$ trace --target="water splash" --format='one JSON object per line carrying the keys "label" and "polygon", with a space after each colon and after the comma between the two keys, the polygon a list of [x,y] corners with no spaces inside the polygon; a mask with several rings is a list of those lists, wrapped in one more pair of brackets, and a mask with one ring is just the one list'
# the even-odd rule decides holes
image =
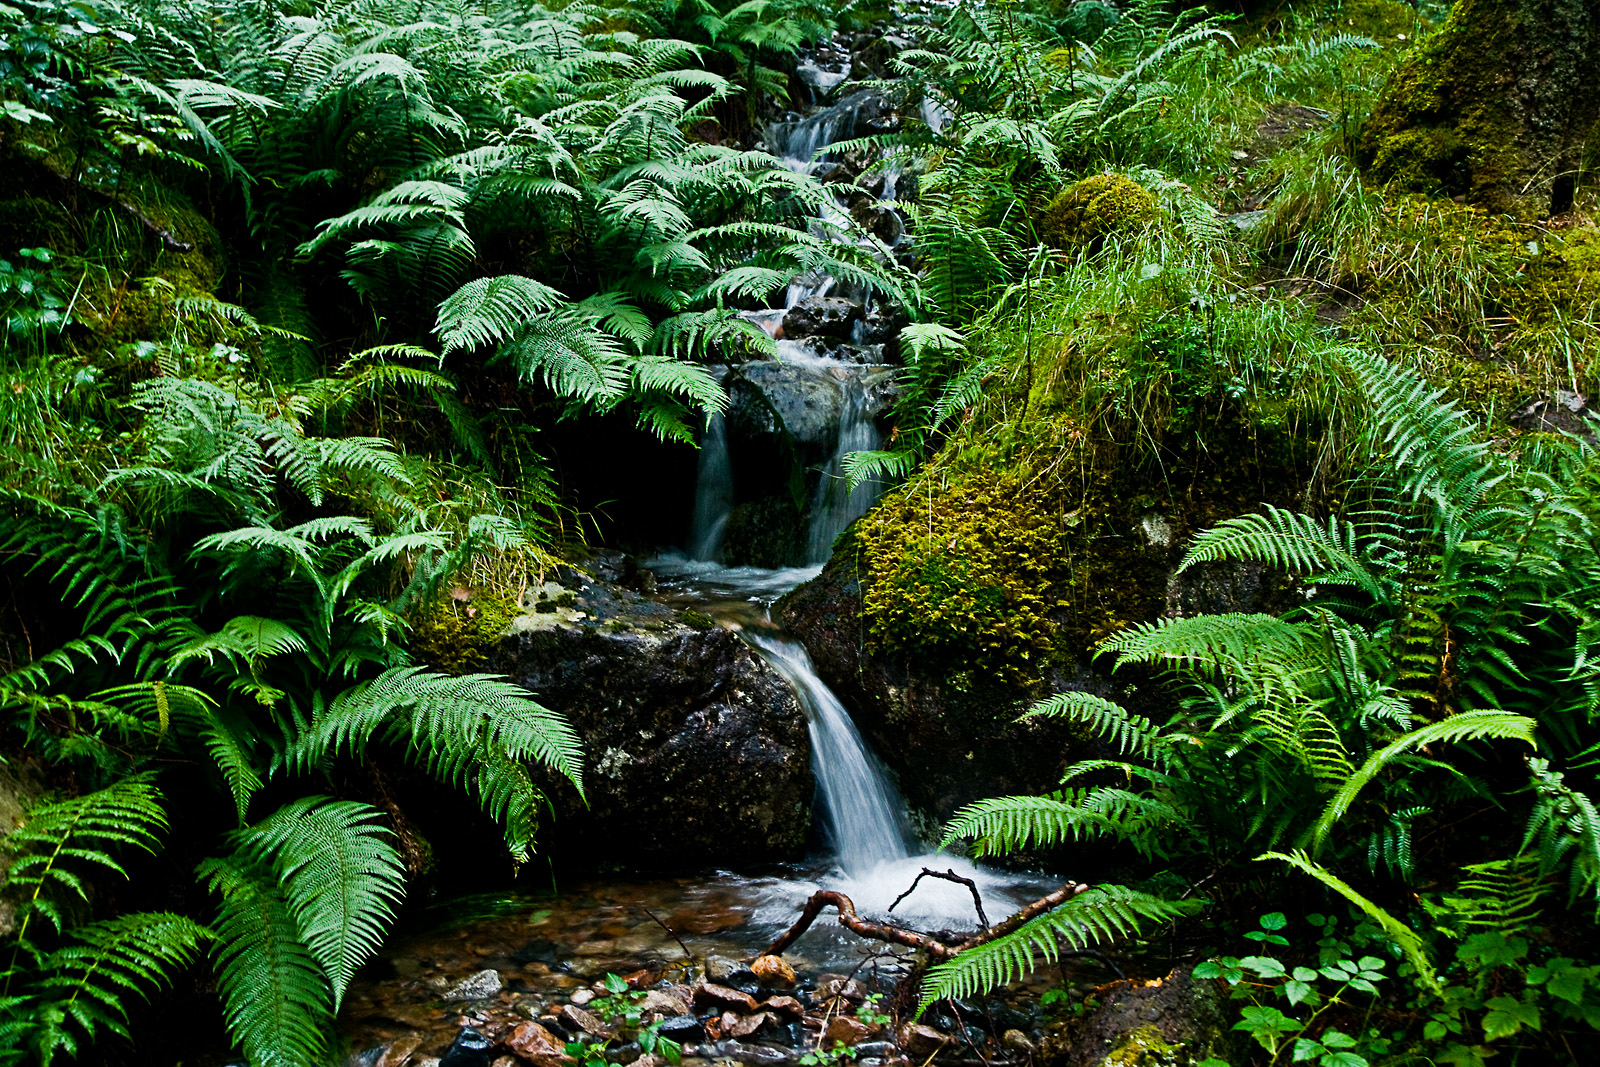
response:
{"label": "water splash", "polygon": [[813,750],[813,762],[827,830],[841,867],[847,876],[863,878],[882,865],[900,863],[911,856],[902,816],[904,805],[880,764],[872,755],[843,705],[817,674],[804,647],[792,640],[772,634],[746,631],[745,636],[788,681],[806,711]]}

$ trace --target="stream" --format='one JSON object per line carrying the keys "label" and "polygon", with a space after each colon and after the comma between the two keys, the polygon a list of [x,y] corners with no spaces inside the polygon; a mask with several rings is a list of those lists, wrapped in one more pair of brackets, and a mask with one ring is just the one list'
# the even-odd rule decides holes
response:
{"label": "stream", "polygon": [[[853,306],[834,296],[840,285],[828,276],[806,275],[792,280],[779,307],[743,313],[775,339],[777,359],[722,370],[761,389],[776,417],[798,409],[784,389],[825,401],[837,414],[826,435],[807,442],[816,461],[791,567],[728,566],[722,562],[732,514],[749,489],[739,483],[741,440],[723,414],[709,420],[699,453],[692,526],[683,546],[648,562],[662,602],[695,610],[736,632],[789,684],[806,716],[815,782],[813,853],[805,862],[668,877],[616,875],[563,885],[549,895],[456,900],[393,940],[351,986],[342,1028],[359,1067],[427,1064],[426,1050],[448,1047],[444,1067],[480,1062],[455,1056],[466,1027],[503,1035],[520,1018],[569,1036],[575,1031],[564,1012],[594,996],[592,986],[607,975],[629,976],[637,987],[684,991],[692,972],[757,993],[745,963],[794,922],[805,901],[819,887],[843,891],[865,918],[929,930],[972,932],[979,927],[969,887],[929,878],[905,894],[925,866],[971,879],[993,919],[1057,887],[1046,878],[984,869],[960,857],[932,851],[913,834],[906,803],[839,699],[820,678],[805,648],[774,625],[767,610],[781,595],[819,574],[837,536],[870,507],[883,488],[871,481],[850,490],[842,472],[847,454],[882,447],[877,420],[892,371],[860,319],[827,341],[785,335],[796,309],[820,319]],[[793,992],[805,999],[832,975],[853,975],[868,988],[887,993],[907,972],[906,953],[856,936],[824,917],[784,955],[801,976]],[[870,92],[858,92],[767,129],[768,146],[793,170],[812,173],[833,165],[817,158],[833,142],[861,135],[861,116],[874,108]],[[716,1060],[769,1065],[791,1064],[818,1039],[794,1020],[736,1040],[717,1041],[711,1016],[690,1017],[685,1050],[690,1067]],[[976,1033],[1021,1027],[1038,1036],[1037,996],[1056,981],[1054,975],[1013,984],[1009,1003],[1030,1002],[1032,1015],[992,1000]],[[876,182],[876,231],[890,248],[906,241],[894,201],[901,175],[890,173]],[[844,80],[850,57],[837,51],[807,58],[799,73],[823,97]],[[839,183],[833,207],[824,207],[812,226],[830,233],[829,222],[862,211],[859,185]],[[861,1067],[905,1063],[882,1041]]]}

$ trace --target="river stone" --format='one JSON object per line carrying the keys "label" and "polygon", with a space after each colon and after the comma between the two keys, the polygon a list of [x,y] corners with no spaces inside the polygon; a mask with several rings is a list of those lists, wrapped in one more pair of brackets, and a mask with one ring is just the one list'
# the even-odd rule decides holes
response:
{"label": "river stone", "polygon": [[623,862],[635,867],[682,868],[736,860],[746,863],[797,857],[806,845],[814,787],[806,720],[788,684],[733,633],[697,616],[686,620],[634,594],[590,580],[578,592],[574,605],[586,618],[546,630],[519,630],[514,620],[490,665],[531,691],[546,706],[567,716],[584,745],[586,803],[567,782],[547,773],[538,778],[557,810],[546,836],[569,861],[596,865]]}
{"label": "river stone", "polygon": [[788,310],[783,320],[783,333],[786,338],[800,338],[821,336],[847,340],[850,336],[851,324],[862,315],[862,307],[858,304],[839,297],[809,296]]}
{"label": "river stone", "polygon": [[730,383],[730,407],[726,417],[731,434],[736,437],[748,437],[765,433],[784,432],[799,445],[826,447],[837,436],[844,404],[844,395],[839,383],[833,376],[813,366],[779,361],[756,361],[744,365],[734,374]]}
{"label": "river stone", "polygon": [[575,1061],[566,1053],[564,1042],[538,1023],[530,1021],[517,1025],[503,1041],[506,1047],[534,1067],[562,1067]]}
{"label": "river stone", "polygon": [[492,969],[485,969],[471,975],[450,989],[444,996],[445,1001],[460,1001],[483,1000],[495,997],[501,992],[502,982],[499,973]]}

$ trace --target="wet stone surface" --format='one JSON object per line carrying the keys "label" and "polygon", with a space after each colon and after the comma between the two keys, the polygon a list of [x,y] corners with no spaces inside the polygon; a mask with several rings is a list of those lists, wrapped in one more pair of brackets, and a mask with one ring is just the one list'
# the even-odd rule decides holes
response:
{"label": "wet stone surface", "polygon": [[878,1067],[906,1067],[934,1055],[939,1063],[1017,1067],[1046,1035],[1038,998],[1059,976],[1039,975],[1009,987],[994,998],[936,1010],[899,1034],[880,1015],[880,1004],[906,972],[905,960],[822,919],[776,963],[758,960],[759,950],[791,922],[814,884],[787,868],[765,878],[716,873],[692,878],[629,880],[573,887],[555,898],[462,902],[463,922],[398,935],[352,984],[340,1021],[351,1067],[455,1067],[479,1063],[504,1067],[572,1067],[568,1043],[599,1045],[610,1063],[657,1067],[636,1041],[638,1027],[658,1024],[661,1035],[682,1044],[686,1067],[734,1063],[773,1066],[795,1064],[821,1042],[845,1042]]}

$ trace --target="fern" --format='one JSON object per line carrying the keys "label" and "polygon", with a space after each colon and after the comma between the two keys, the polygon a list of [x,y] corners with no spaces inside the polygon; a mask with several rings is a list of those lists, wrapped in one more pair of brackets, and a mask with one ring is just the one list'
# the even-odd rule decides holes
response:
{"label": "fern", "polygon": [[475,788],[483,804],[509,828],[519,828],[508,842],[515,860],[526,858],[542,799],[525,779],[510,775],[503,761],[535,761],[550,767],[567,778],[583,794],[580,740],[562,717],[538,705],[519,687],[487,675],[444,676],[415,668],[395,668],[343,693],[314,719],[293,745],[288,756],[291,766],[308,769],[325,756],[344,751],[359,755],[375,735],[402,744],[431,773],[450,784]]}
{"label": "fern", "polygon": [[1327,806],[1313,829],[1313,854],[1321,848],[1333,824],[1344,816],[1361,791],[1387,767],[1408,751],[1437,743],[1457,743],[1488,738],[1519,739],[1533,746],[1535,722],[1529,718],[1498,711],[1479,711],[1461,713],[1409,732],[1370,756],[1358,771],[1346,778]]}
{"label": "fern", "polygon": [[172,972],[186,966],[211,935],[206,928],[185,917],[168,913],[135,913],[70,929],[68,943],[50,953],[42,962],[32,996],[50,1007],[40,1013],[40,1026],[29,1042],[42,1062],[49,1064],[57,1052],[78,1056],[101,1028],[127,1038],[127,998],[145,996],[165,983]]}
{"label": "fern", "polygon": [[15,854],[3,888],[25,899],[19,908],[18,941],[23,943],[35,914],[44,917],[59,933],[64,927],[64,915],[52,896],[61,893],[87,902],[89,875],[104,870],[126,875],[110,850],[125,846],[153,853],[167,822],[152,775],[139,774],[85,796],[46,804],[30,812],[27,821],[10,835],[7,845]]}
{"label": "fern", "polygon": [[1414,968],[1419,980],[1436,995],[1442,995],[1444,991],[1421,938],[1416,932],[1301,852],[1288,853],[1269,852],[1255,858],[1259,861],[1274,860],[1285,863],[1311,876],[1346,899],[1379,925],[1390,939],[1399,946]]}
{"label": "fern", "polygon": [[1065,719],[1086,724],[1095,732],[1115,744],[1121,753],[1128,754],[1148,748],[1156,734],[1147,720],[1129,713],[1116,703],[1086,692],[1068,691],[1045,699],[1032,706],[1018,721],[1044,717]]}
{"label": "fern", "polygon": [[314,1067],[322,1062],[327,1046],[323,1031],[332,1018],[332,997],[327,977],[305,944],[289,904],[273,870],[238,855],[204,861],[196,871],[212,891],[222,895],[218,918],[214,925],[217,978],[229,1030],[252,1066]]}
{"label": "fern", "polygon": [[1061,952],[1140,935],[1148,926],[1163,924],[1193,913],[1199,906],[1193,902],[1171,902],[1116,885],[1104,885],[1081,892],[1057,908],[1029,920],[1011,933],[965,950],[929,969],[923,981],[919,1014],[939,999],[970,997],[973,993],[1003,985],[1031,971],[1037,958],[1053,962]]}
{"label": "fern", "polygon": [[276,873],[300,935],[328,979],[332,992],[332,1008],[336,1012],[355,969],[377,949],[403,892],[404,867],[376,810],[368,805],[313,796],[291,802],[260,823],[234,835],[238,853]]}

